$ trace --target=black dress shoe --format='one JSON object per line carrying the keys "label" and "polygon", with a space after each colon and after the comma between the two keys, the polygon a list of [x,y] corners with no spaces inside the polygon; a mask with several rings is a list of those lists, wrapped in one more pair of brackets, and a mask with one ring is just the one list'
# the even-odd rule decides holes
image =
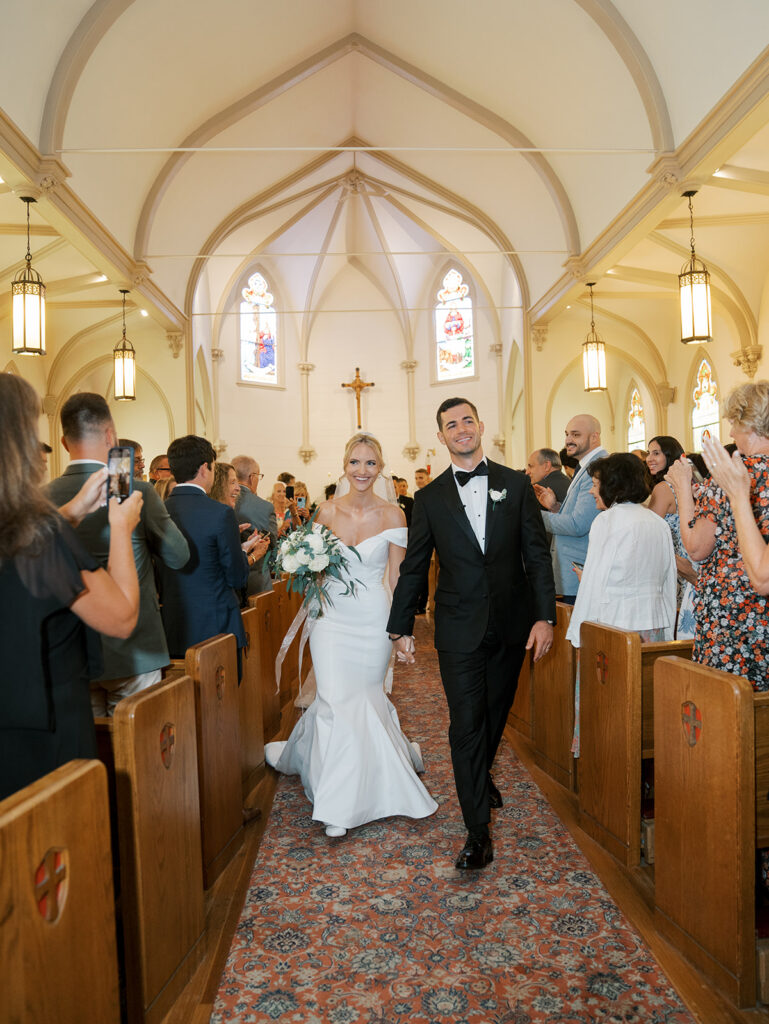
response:
{"label": "black dress shoe", "polygon": [[493,859],[493,850],[491,840],[488,834],[480,835],[469,833],[464,847],[455,863],[456,868],[463,870],[475,870],[485,868]]}
{"label": "black dress shoe", "polygon": [[500,792],[497,787],[496,787],[490,774],[488,776],[488,786],[489,804],[491,808],[498,809],[503,807],[503,801]]}

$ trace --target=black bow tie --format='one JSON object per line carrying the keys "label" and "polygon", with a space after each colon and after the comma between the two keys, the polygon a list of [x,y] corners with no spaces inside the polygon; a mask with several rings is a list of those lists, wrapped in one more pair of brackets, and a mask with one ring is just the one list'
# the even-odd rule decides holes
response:
{"label": "black bow tie", "polygon": [[488,466],[486,462],[482,461],[471,471],[455,470],[455,477],[458,483],[461,487],[465,486],[471,478],[478,476],[488,476]]}

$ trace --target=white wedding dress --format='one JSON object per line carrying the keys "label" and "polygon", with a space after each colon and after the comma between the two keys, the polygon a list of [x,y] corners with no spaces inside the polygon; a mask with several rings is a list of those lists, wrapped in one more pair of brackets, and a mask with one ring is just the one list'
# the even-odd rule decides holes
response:
{"label": "white wedding dress", "polygon": [[344,594],[344,586],[332,579],[327,588],[332,603],[315,622],[309,639],[317,688],[316,698],[297,724],[287,742],[269,742],[265,749],[267,762],[284,774],[299,774],[316,820],[346,829],[388,816],[427,817],[438,808],[416,773],[425,770],[418,749],[409,742],[400,728],[397,712],[383,689],[393,646],[386,632],[390,598],[384,586],[390,543],[406,547],[407,529],[394,527],[368,538],[357,546],[360,561],[351,550],[347,568],[351,578],[358,581],[354,596]]}

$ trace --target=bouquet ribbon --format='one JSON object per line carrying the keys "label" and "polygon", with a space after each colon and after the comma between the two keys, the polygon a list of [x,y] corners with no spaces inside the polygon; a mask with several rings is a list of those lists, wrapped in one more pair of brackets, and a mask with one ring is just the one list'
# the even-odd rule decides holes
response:
{"label": "bouquet ribbon", "polygon": [[303,626],[302,633],[300,639],[298,663],[299,681],[299,688],[301,694],[301,671],[304,648],[315,623],[315,618],[309,617],[307,605],[303,602],[292,622],[282,642],[275,660],[276,692],[280,692],[280,681],[283,662],[289,649],[299,630]]}

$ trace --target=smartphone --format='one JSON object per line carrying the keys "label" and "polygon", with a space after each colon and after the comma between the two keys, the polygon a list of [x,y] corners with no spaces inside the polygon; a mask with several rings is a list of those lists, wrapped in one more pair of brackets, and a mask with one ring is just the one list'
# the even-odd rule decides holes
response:
{"label": "smartphone", "polygon": [[134,470],[134,447],[114,447],[109,450],[108,461],[107,499],[114,497],[121,503],[131,495]]}
{"label": "smartphone", "polygon": [[571,565],[578,569],[582,570],[584,567],[584,563],[576,562],[577,561],[572,561]]}
{"label": "smartphone", "polygon": [[297,507],[300,508],[305,508],[306,506],[306,498],[302,496],[297,498]]}
{"label": "smartphone", "polygon": [[286,485],[285,494],[286,492],[286,499],[289,501],[293,500],[294,496],[294,485]]}

